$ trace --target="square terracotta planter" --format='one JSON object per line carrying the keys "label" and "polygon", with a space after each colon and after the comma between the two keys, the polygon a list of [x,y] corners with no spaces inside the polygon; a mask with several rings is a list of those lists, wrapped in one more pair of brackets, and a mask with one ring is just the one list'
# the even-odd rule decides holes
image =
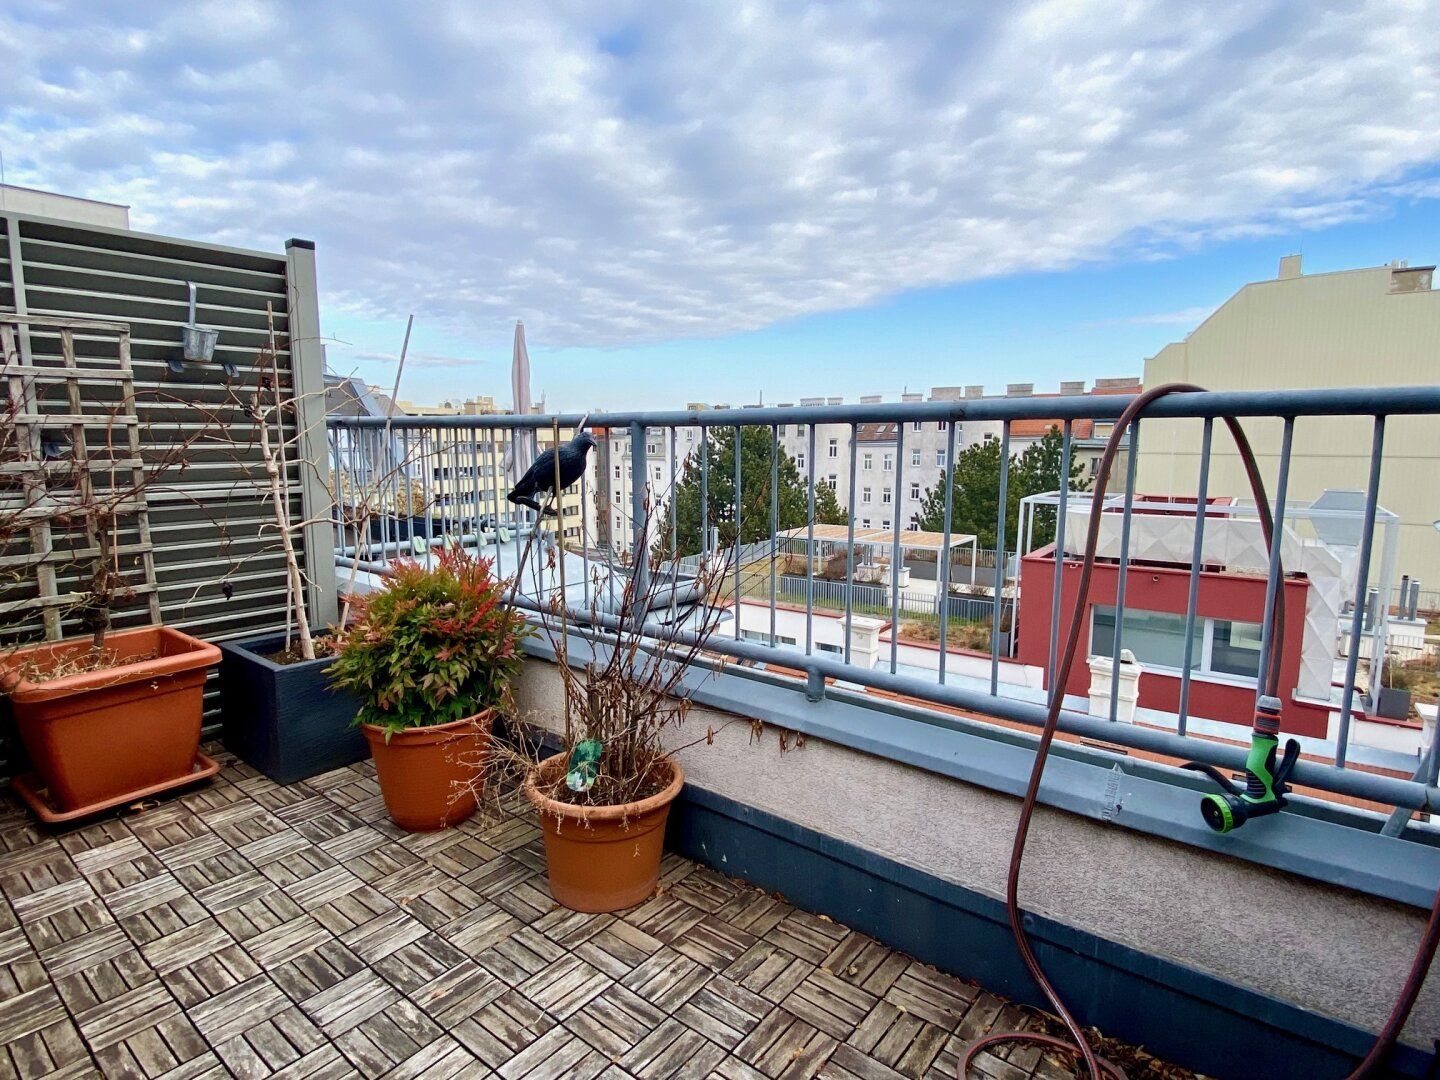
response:
{"label": "square terracotta planter", "polygon": [[44,821],[70,821],[212,775],[219,767],[198,753],[206,671],[220,660],[219,649],[169,627],[153,627],[107,634],[106,647],[119,654],[116,666],[36,683],[24,674],[29,663],[47,664],[91,649],[89,638],[34,646],[18,650],[0,660],[0,688],[11,700],[19,736],[39,776],[17,776],[14,786]]}

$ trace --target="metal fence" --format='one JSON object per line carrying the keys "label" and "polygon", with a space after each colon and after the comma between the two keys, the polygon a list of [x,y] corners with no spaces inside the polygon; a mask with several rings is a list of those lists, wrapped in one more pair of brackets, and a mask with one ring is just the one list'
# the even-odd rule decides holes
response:
{"label": "metal fence", "polygon": [[[588,424],[631,439],[630,515],[642,522],[652,501],[664,514],[669,492],[652,491],[645,472],[645,440],[665,431],[733,429],[758,427],[769,432],[769,506],[718,506],[710,499],[712,469],[706,437],[699,440],[700,536],[708,541],[713,523],[759,525],[765,535],[777,538],[795,525],[781,517],[778,498],[781,424],[807,425],[809,443],[801,478],[807,496],[806,550],[815,552],[816,428],[828,424],[850,433],[848,526],[824,535],[845,558],[845,580],[855,579],[855,450],[861,424],[895,424],[895,490],[905,482],[907,431],[940,424],[945,434],[944,477],[952,476],[956,455],[956,425],[967,418],[1001,422],[1001,471],[995,521],[997,549],[1011,548],[1006,513],[1012,421],[1043,419],[1062,424],[1062,475],[1068,472],[1073,450],[1072,429],[1075,419],[1115,420],[1130,402],[1128,396],[1041,398],[1002,398],[947,402],[643,412],[598,415],[395,418],[393,428],[424,440],[424,431],[459,430],[466,445],[480,445],[505,430]],[[1440,417],[1440,386],[1326,390],[1186,393],[1162,398],[1130,429],[1130,455],[1111,488],[1124,494],[1115,507],[1120,536],[1116,593],[1107,653],[1114,665],[1134,632],[1125,616],[1136,471],[1142,434],[1182,419],[1203,428],[1194,505],[1203,505],[1214,492],[1208,489],[1214,421],[1238,418],[1278,428],[1277,451],[1267,455],[1277,538],[1269,547],[1263,622],[1258,627],[1259,672],[1273,640],[1272,601],[1284,583],[1280,558],[1295,424],[1354,416],[1372,432],[1372,453],[1355,465],[1364,493],[1353,612],[1345,616],[1352,635],[1360,633],[1374,544],[1386,421],[1391,416]],[[718,590],[735,601],[769,603],[772,642],[776,603],[805,604],[805,638],[784,656],[786,667],[805,670],[811,695],[829,678],[927,702],[1038,727],[1047,712],[1043,702],[1001,691],[1002,644],[1016,611],[970,598],[961,601],[961,614],[980,614],[991,623],[988,680],[948,678],[946,640],[950,619],[938,620],[939,655],[934,681],[900,671],[898,640],[874,668],[852,664],[851,623],[859,606],[877,607],[894,622],[909,608],[899,584],[901,562],[891,558],[888,584],[869,593],[817,579],[812,560],[803,579],[780,581],[779,557],[748,574],[737,559],[732,580]],[[1108,709],[1095,714],[1064,709],[1059,727],[1076,736],[1231,769],[1244,768],[1244,747],[1191,734],[1190,704],[1197,679],[1191,658],[1211,646],[1197,608],[1205,514],[1193,517],[1196,540],[1190,564],[1176,730],[1118,722],[1119,679],[1113,680]],[[1351,651],[1334,711],[1340,716],[1330,762],[1301,761],[1295,780],[1312,787],[1410,809],[1440,809],[1435,781],[1440,759],[1433,752],[1411,780],[1349,768],[1355,707],[1367,694],[1358,657]],[[1048,604],[1019,604],[1018,620],[1036,620],[1049,631],[1046,670],[1053,671],[1070,609],[1061,603],[1064,560],[1055,560]],[[743,636],[737,616],[733,636],[716,634],[707,647],[740,660],[764,663],[776,656],[763,631]],[[844,653],[815,646],[814,614],[825,603],[844,613]],[[338,435],[374,434],[387,420],[343,418],[330,422]],[[953,502],[946,494],[941,550],[948,550],[955,530]],[[725,486],[743,493],[742,455],[736,454]],[[1058,546],[1063,551],[1068,493],[1062,488],[1057,516]],[[941,559],[939,589],[948,592],[952,568]],[[896,519],[891,551],[902,550],[904,524]],[[630,560],[638,574],[651,573],[643,551]],[[488,503],[507,513],[497,479]],[[655,624],[654,632],[684,637],[684,631]],[[574,606],[572,616],[584,620],[587,611]]]}

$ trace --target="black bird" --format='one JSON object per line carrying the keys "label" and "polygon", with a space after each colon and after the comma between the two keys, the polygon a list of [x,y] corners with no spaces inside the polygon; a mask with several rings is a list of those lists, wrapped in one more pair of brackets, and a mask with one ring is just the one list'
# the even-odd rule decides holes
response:
{"label": "black bird", "polygon": [[[535,499],[538,494],[552,494],[555,484],[555,449],[549,449],[540,454],[507,497],[510,502],[528,507],[541,514],[543,505]],[[588,451],[598,443],[589,431],[581,431],[568,443],[559,447],[559,471],[562,491],[574,484],[584,473]],[[557,516],[553,507],[542,510],[546,516]]]}

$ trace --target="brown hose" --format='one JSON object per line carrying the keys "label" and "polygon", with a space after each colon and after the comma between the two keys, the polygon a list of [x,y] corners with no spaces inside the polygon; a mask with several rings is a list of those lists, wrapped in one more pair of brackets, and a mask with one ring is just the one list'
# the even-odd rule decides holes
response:
{"label": "brown hose", "polygon": [[[1087,1076],[1098,1079],[1102,1073],[1116,1080],[1124,1080],[1126,1074],[1116,1065],[1097,1057],[1080,1027],[1045,974],[1025,931],[1018,895],[1019,875],[1043,772],[1058,725],[1065,686],[1078,651],[1094,564],[1104,498],[1120,440],[1135,420],[1153,401],[1170,394],[1202,390],[1193,384],[1173,383],[1150,388],[1133,399],[1117,420],[1098,464],[1076,600],[1057,671],[1053,673],[1048,709],[1019,816],[1006,881],[1006,902],[1011,930],[1028,971],[1070,1033],[1071,1042],[1030,1031],[994,1032],[969,1045],[959,1064],[959,1078],[966,1080],[972,1060],[983,1050],[996,1045],[1021,1042],[1078,1055],[1085,1063]],[[1264,485],[1250,445],[1236,418],[1224,418],[1246,469],[1268,549],[1272,542],[1273,524]],[[1265,676],[1266,692],[1273,694],[1278,685],[1280,653],[1284,630],[1282,588],[1277,588],[1272,609],[1271,652]]]}

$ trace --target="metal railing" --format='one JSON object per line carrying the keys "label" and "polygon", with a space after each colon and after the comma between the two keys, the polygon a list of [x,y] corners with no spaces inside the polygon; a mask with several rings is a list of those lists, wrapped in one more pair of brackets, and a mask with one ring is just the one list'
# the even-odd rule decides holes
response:
{"label": "metal railing", "polygon": [[[1049,603],[988,604],[989,654],[984,674],[951,671],[951,618],[935,618],[938,655],[932,679],[901,669],[899,634],[892,634],[873,667],[853,663],[854,620],[862,600],[859,583],[847,589],[817,577],[812,556],[803,577],[782,574],[782,533],[814,556],[844,557],[844,581],[856,582],[856,465],[862,425],[894,424],[894,492],[906,490],[907,441],[921,438],[944,469],[934,470],[936,481],[953,476],[958,453],[956,427],[966,420],[1000,421],[1001,465],[994,529],[998,549],[1016,544],[1015,526],[1009,515],[1011,423],[1020,420],[1052,420],[1062,431],[1061,475],[1068,475],[1075,450],[1073,420],[1117,418],[1132,398],[1079,396],[1039,399],[995,398],[915,403],[638,412],[601,415],[331,418],[332,469],[338,492],[350,485],[378,511],[408,506],[402,493],[420,487],[426,512],[410,527],[433,545],[446,536],[490,546],[502,576],[518,564],[520,540],[535,524],[506,501],[501,444],[517,429],[569,432],[581,423],[630,440],[630,467],[620,481],[592,473],[580,484],[580,514],[564,518],[567,547],[585,560],[584,589],[590,589],[594,539],[591,510],[652,523],[648,533],[677,575],[714,555],[714,532],[742,553],[709,600],[733,607],[733,634],[716,633],[706,648],[744,662],[803,670],[808,680],[796,688],[816,700],[829,679],[1035,727],[1044,723],[1045,696],[1020,693],[1002,677],[1006,643],[1027,618],[1049,625],[1045,670],[1053,671],[1070,610],[1061,600],[1066,560],[1054,559]],[[1124,651],[1132,521],[1137,514],[1136,469],[1143,445],[1164,445],[1166,420],[1200,420],[1203,428],[1195,493],[1199,507],[1211,496],[1249,494],[1218,490],[1211,477],[1214,420],[1277,417],[1284,430],[1266,482],[1277,522],[1268,560],[1256,673],[1274,644],[1270,600],[1292,575],[1280,566],[1295,428],[1327,417],[1359,417],[1370,426],[1370,454],[1355,465],[1365,476],[1349,627],[1352,641],[1360,635],[1369,581],[1388,417],[1440,417],[1440,386],[1406,387],[1176,394],[1157,401],[1132,428],[1122,491],[1110,661],[1117,665]],[[1174,729],[1118,722],[1120,679],[1112,679],[1109,706],[1098,715],[1066,708],[1059,728],[1075,736],[1235,770],[1244,767],[1247,714],[1232,717],[1234,744],[1196,735],[1192,724],[1193,662],[1204,632],[1203,514],[1194,516],[1178,712]],[[1432,751],[1410,779],[1351,768],[1359,658],[1353,648],[1345,658],[1331,761],[1302,760],[1294,775],[1297,784],[1413,811],[1440,809],[1440,755]],[[911,608],[900,578],[907,522],[896,503],[880,609],[893,625]],[[848,471],[843,525],[821,526],[816,516],[818,426],[826,426],[826,480]],[[781,446],[780,425],[806,425],[802,514],[792,499],[781,513],[780,482],[796,468]],[[768,434],[769,457],[746,488],[742,453],[726,454],[723,479],[714,460],[728,437],[737,447],[752,428]],[[660,490],[647,470],[646,444],[675,447],[677,430],[698,430],[683,461],[671,457],[671,480]],[[946,482],[935,594],[946,595],[952,582],[949,552],[957,531],[952,485]],[[815,614],[831,606],[843,613],[843,651],[816,646]],[[405,551],[421,541],[400,537],[399,511],[378,529],[382,551]],[[467,488],[465,497],[436,501],[424,490],[446,474]],[[1067,501],[1090,497],[1060,486],[1055,549],[1064,551]],[[660,562],[654,550],[630,553],[631,573],[653,574]],[[572,618],[605,627],[585,592],[586,606],[564,597]],[[340,554],[354,561],[370,538],[344,534],[339,514]],[[804,603],[803,632],[786,635],[779,621]],[[711,494],[721,486],[742,494],[733,505],[719,506]],[[700,521],[679,521],[680,485]],[[743,625],[742,607],[758,611],[756,628]],[[655,624],[655,631],[684,639],[687,630]],[[780,658],[775,648],[787,635],[796,641]],[[455,471],[435,473],[437,460]]]}

